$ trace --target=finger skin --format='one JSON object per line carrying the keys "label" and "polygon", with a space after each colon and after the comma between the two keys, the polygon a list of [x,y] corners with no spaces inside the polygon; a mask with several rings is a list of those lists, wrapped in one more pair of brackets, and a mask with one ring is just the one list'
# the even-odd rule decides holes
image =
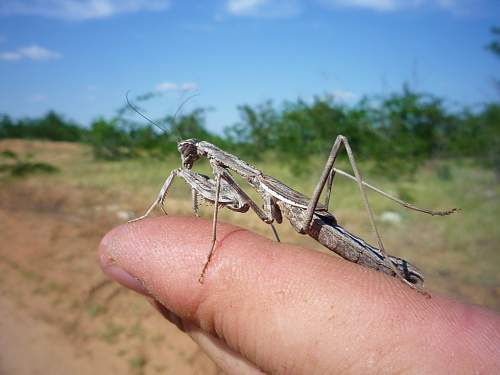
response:
{"label": "finger skin", "polygon": [[223,372],[227,374],[252,375],[263,374],[260,370],[240,355],[232,350],[219,339],[211,335],[197,326],[189,322],[183,320],[165,307],[159,302],[148,296],[147,298],[152,305],[161,315],[174,324],[181,330],[189,335],[213,360]]}
{"label": "finger skin", "polygon": [[187,323],[185,326],[187,332],[195,342],[196,342],[202,347],[206,354],[210,356],[222,371],[226,374],[249,375],[258,375],[264,373],[254,365],[230,348],[222,341],[193,324]]}
{"label": "finger skin", "polygon": [[485,374],[500,373],[500,318],[492,312],[473,306],[464,305],[437,295],[426,298],[395,279],[335,257],[294,246],[276,243],[231,225],[219,224],[217,228],[217,243],[215,253],[202,285],[197,281],[210,247],[211,223],[203,219],[176,217],[162,217],[120,226],[106,235],[100,246],[101,265],[105,269],[111,265],[121,268],[140,281],[142,285],[156,300],[183,320],[216,337],[234,351],[265,372],[288,374],[367,373]]}

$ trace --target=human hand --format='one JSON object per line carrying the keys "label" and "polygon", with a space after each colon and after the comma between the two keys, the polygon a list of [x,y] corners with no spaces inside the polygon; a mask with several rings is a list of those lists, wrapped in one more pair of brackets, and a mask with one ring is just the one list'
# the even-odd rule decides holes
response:
{"label": "human hand", "polygon": [[407,373],[430,374],[500,374],[500,317],[492,312],[475,306],[465,305],[435,294],[429,299],[406,286],[398,280],[332,256],[290,245],[276,243],[245,230],[226,224],[218,223],[216,249],[202,285],[197,280],[208,254],[212,224],[204,219],[177,217],[161,217],[123,225],[106,234],[100,246],[100,263],[105,273],[122,284],[148,297],[162,314],[195,340],[224,372],[231,374],[256,374],[260,373],[293,374],[384,374]]}

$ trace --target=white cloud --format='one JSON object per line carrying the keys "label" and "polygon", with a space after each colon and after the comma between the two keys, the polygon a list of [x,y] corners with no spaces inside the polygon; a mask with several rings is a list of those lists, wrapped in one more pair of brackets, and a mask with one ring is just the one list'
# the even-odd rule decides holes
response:
{"label": "white cloud", "polygon": [[225,4],[225,11],[229,14],[235,16],[267,18],[286,18],[298,15],[301,11],[300,0],[227,0]]}
{"label": "white cloud", "polygon": [[[493,0],[313,0],[317,3],[326,7],[340,9],[365,9],[380,12],[391,12],[408,10],[429,9],[435,9],[461,15],[484,13],[485,9],[489,8],[492,13],[500,11],[500,5],[493,6]],[[300,14],[304,8],[308,7],[312,1],[302,0],[225,0],[224,7],[224,12],[217,14],[215,18],[218,21],[224,19],[224,15],[242,17],[265,18],[287,18],[294,17]]]}
{"label": "white cloud", "polygon": [[[425,7],[434,8],[455,12],[478,0],[317,0],[315,1],[327,7],[342,8],[348,8],[367,9],[382,12],[388,12],[409,9],[413,9]],[[297,16],[308,3],[306,0],[226,0],[225,5],[225,13],[232,16],[262,18],[284,18]],[[220,13],[217,17],[221,18]]]}
{"label": "white cloud", "polygon": [[47,49],[36,45],[32,45],[30,46],[21,48],[18,50],[21,55],[26,58],[34,60],[49,60],[61,58],[62,56],[60,53],[53,51]]}
{"label": "white cloud", "polygon": [[178,86],[176,83],[168,82],[163,82],[157,85],[156,84],[155,90],[159,92],[173,91],[177,91],[178,90]]}
{"label": "white cloud", "polygon": [[331,95],[335,100],[343,102],[350,102],[356,99],[357,95],[354,93],[350,91],[344,90],[336,90],[331,93]]}
{"label": "white cloud", "polygon": [[186,82],[181,85],[181,91],[189,92],[198,90],[199,88],[198,84],[197,84],[193,82]]}
{"label": "white cloud", "polygon": [[186,82],[179,85],[179,84],[172,82],[170,82],[166,81],[168,82],[163,82],[156,85],[155,90],[158,92],[171,92],[175,91],[188,92],[199,90],[199,85],[193,82]]}
{"label": "white cloud", "polygon": [[70,20],[83,20],[103,18],[112,16],[121,13],[129,13],[143,11],[159,11],[166,10],[170,4],[170,0],[30,0],[26,1],[18,0],[2,0],[0,3],[0,14],[7,15],[31,15]]}
{"label": "white cloud", "polygon": [[322,2],[325,4],[334,6],[339,7],[343,7],[362,8],[371,9],[379,11],[390,11],[395,10],[402,7],[413,6],[416,4],[423,2],[420,0],[323,0]]}
{"label": "white cloud", "polygon": [[10,51],[0,52],[0,60],[7,61],[16,61],[26,59],[37,61],[52,60],[57,59],[63,56],[58,52],[52,51],[43,47],[36,45],[29,45],[31,46],[21,47],[14,51]]}
{"label": "white cloud", "polygon": [[360,8],[369,9],[377,11],[394,11],[403,9],[416,8],[425,6],[444,9],[446,10],[455,11],[473,1],[469,0],[318,0],[323,4],[336,7],[345,8]]}
{"label": "white cloud", "polygon": [[35,103],[43,102],[47,100],[48,99],[47,95],[38,93],[33,95],[28,98],[28,101]]}
{"label": "white cloud", "polygon": [[456,0],[438,0],[436,1],[439,6],[443,8],[452,8],[457,6],[458,5]]}
{"label": "white cloud", "polygon": [[0,52],[0,60],[7,61],[13,61],[21,59],[21,55],[17,52]]}
{"label": "white cloud", "polygon": [[261,7],[267,3],[269,3],[269,0],[228,0],[226,7],[228,12],[235,15],[248,15],[257,11]]}

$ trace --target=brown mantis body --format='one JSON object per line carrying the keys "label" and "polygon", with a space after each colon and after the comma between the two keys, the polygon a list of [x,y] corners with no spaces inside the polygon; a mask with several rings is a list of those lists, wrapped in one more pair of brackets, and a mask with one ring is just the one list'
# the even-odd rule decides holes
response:
{"label": "brown mantis body", "polygon": [[[347,139],[342,136],[338,136],[333,146],[321,177],[310,199],[270,176],[265,175],[254,167],[233,155],[224,151],[210,143],[191,139],[179,142],[178,146],[182,161],[182,168],[173,171],[166,180],[157,198],[144,215],[137,219],[141,219],[148,215],[157,203],[162,206],[174,176],[181,176],[190,185],[193,193],[193,207],[196,212],[198,196],[214,204],[214,210],[211,247],[200,277],[202,283],[215,248],[217,219],[219,207],[227,207],[235,211],[244,212],[251,208],[265,223],[271,224],[276,240],[280,241],[273,222],[281,223],[283,216],[287,217],[294,229],[301,234],[307,234],[335,253],[348,260],[398,278],[413,288],[423,291],[424,278],[418,269],[403,259],[391,256],[386,253],[363,188],[367,187],[408,208],[430,214],[443,216],[453,213],[456,209],[445,211],[433,211],[416,207],[400,200],[368,184],[362,180]],[[334,215],[327,211],[335,172],[357,181],[358,185],[374,231],[378,241],[378,248],[372,246],[338,225]],[[250,184],[261,196],[264,204],[262,208],[249,197],[232,177],[230,171],[236,172]],[[354,176],[333,167],[335,161],[342,144],[346,149],[354,172]],[[193,163],[200,158],[207,158],[214,172],[215,180],[191,171]],[[319,198],[327,182],[328,186],[325,204],[319,204]]]}

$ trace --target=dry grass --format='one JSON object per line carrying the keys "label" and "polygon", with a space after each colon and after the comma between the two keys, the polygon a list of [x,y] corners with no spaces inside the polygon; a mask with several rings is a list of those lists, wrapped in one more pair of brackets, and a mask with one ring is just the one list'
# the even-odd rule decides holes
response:
{"label": "dry grass", "polygon": [[[500,309],[500,254],[499,250],[500,232],[496,228],[500,213],[500,188],[489,171],[478,169],[466,162],[447,163],[451,173],[451,179],[439,179],[438,172],[444,163],[435,162],[422,169],[413,180],[390,181],[380,176],[365,174],[365,179],[393,194],[412,197],[416,205],[431,208],[443,208],[460,207],[463,211],[450,217],[434,217],[406,210],[370,192],[369,198],[377,215],[387,211],[396,212],[401,216],[401,223],[379,223],[387,248],[392,254],[404,257],[425,271],[429,287],[464,300]],[[66,185],[101,196],[96,198],[100,205],[138,214],[142,212],[154,198],[170,170],[179,166],[178,158],[172,157],[165,160],[141,159],[116,162],[97,162],[93,160],[89,150],[82,146],[44,142],[14,142],[9,144],[0,143],[0,149],[28,150],[36,154],[38,160],[52,163],[61,169],[62,173],[52,176],[36,177],[29,183],[34,184],[49,180],[59,186]],[[374,242],[356,185],[339,176],[336,180],[331,207],[342,225],[354,233]],[[310,194],[321,170],[322,159],[313,162],[315,172],[304,176],[295,177],[285,165],[269,162],[256,163],[257,167],[281,180],[297,190]],[[190,192],[180,179],[175,185],[167,201],[167,209],[173,214],[190,214]],[[271,237],[270,229],[251,213],[239,214],[223,210],[220,218]],[[314,241],[295,233],[285,221],[278,229],[282,238],[286,241],[320,249]],[[210,216],[210,207],[203,207],[201,215]],[[209,170],[206,164],[201,166],[201,170],[208,174]]]}

